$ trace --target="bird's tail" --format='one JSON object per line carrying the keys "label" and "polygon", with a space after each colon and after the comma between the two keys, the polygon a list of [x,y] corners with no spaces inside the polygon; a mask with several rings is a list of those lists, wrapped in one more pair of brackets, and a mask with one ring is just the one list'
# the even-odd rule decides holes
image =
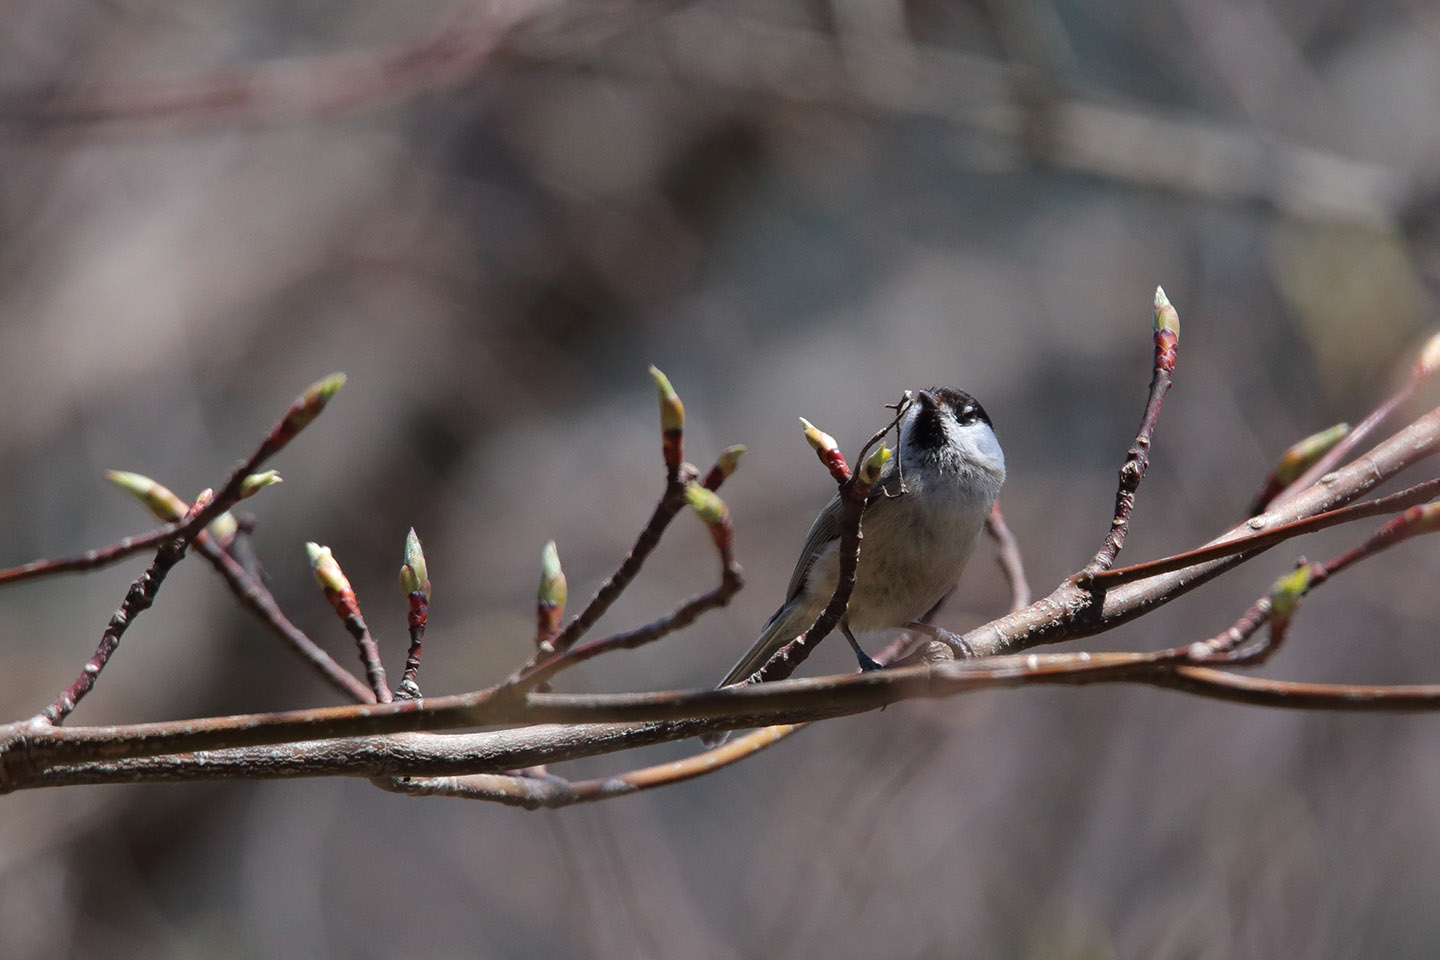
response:
{"label": "bird's tail", "polygon": [[[791,603],[781,607],[767,622],[759,636],[746,653],[735,665],[718,686],[723,687],[743,682],[757,671],[783,646],[806,629],[813,618],[800,605]],[[707,748],[722,745],[728,738],[729,732],[702,735],[701,741]]]}

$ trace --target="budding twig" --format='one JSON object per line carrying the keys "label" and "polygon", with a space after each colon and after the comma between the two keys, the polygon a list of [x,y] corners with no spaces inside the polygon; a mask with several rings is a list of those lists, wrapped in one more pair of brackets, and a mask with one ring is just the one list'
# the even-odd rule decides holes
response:
{"label": "budding twig", "polygon": [[1260,515],[1277,498],[1281,491],[1294,482],[1347,435],[1351,429],[1349,423],[1339,423],[1309,436],[1292,445],[1282,455],[1276,466],[1265,480],[1247,512],[1249,516]]}
{"label": "budding twig", "polygon": [[1436,478],[1384,497],[1352,504],[1266,529],[1266,516],[1251,519],[1247,525],[1253,532],[1160,559],[1098,572],[1088,576],[1083,573],[1076,576],[1079,583],[1104,589],[1180,570],[1213,560],[1242,554],[1257,553],[1292,538],[1358,519],[1397,512],[1440,495],[1440,478]]}
{"label": "budding twig", "polygon": [[703,481],[703,485],[707,490],[716,491],[723,483],[737,468],[741,458],[747,451],[746,446],[737,444],[729,447],[722,451],[716,462],[707,473]]}
{"label": "budding twig", "polygon": [[1423,346],[1399,389],[1379,405],[1356,426],[1348,432],[1272,499],[1272,503],[1283,502],[1314,483],[1340,463],[1344,462],[1375,429],[1418,390],[1440,367],[1440,333],[1429,338]]}
{"label": "budding twig", "polygon": [[1116,501],[1111,527],[1101,548],[1082,572],[1092,574],[1107,569],[1113,564],[1123,546],[1136,500],[1136,493],[1149,465],[1148,456],[1152,436],[1165,395],[1170,387],[1177,358],[1179,331],[1179,317],[1162,288],[1157,286],[1154,303],[1154,356],[1152,380],[1140,428],[1120,470]]}
{"label": "budding twig", "polygon": [[507,679],[506,686],[512,685],[546,659],[558,653],[563,653],[576,643],[610,607],[635,577],[673,519],[686,504],[685,493],[691,470],[683,461],[683,405],[664,374],[652,366],[651,373],[660,395],[663,454],[667,472],[666,488],[649,520],[620,566],[602,585],[583,610],[548,644],[542,642],[531,658]]}
{"label": "budding twig", "polygon": [[204,528],[226,511],[241,498],[246,481],[262,463],[281,450],[306,426],[315,419],[345,382],[345,374],[336,373],[314,383],[295,400],[282,418],[269,432],[255,451],[236,468],[207,506],[182,520],[143,534],[125,538],[110,545],[67,558],[38,560],[13,568],[0,570],[0,585],[61,573],[92,569],[108,565],[146,548],[177,537],[189,542]]}
{"label": "budding twig", "polygon": [[548,644],[553,650],[553,639],[558,634],[568,596],[568,585],[558,554],[558,550],[554,541],[549,541],[542,550],[542,573],[537,595],[537,625],[535,643],[537,649],[546,648]]}
{"label": "budding twig", "polygon": [[[241,523],[226,512],[195,536],[192,547],[212,565],[240,604],[258,618],[337,690],[360,702],[375,702],[372,691],[316,644],[287,618],[259,577],[258,570],[252,573],[233,552],[248,549],[248,539],[240,536],[254,522]],[[161,521],[179,521],[188,509],[183,501],[165,486],[144,475],[122,471],[107,471],[107,478],[137,499]],[[228,517],[234,526],[229,550],[223,548],[217,530]],[[252,493],[264,486],[280,481],[273,471],[268,471],[250,485]]]}
{"label": "budding twig", "polygon": [[400,573],[400,587],[408,603],[407,624],[410,639],[404,671],[395,692],[396,699],[417,699],[422,695],[418,686],[418,673],[426,627],[428,622],[428,605],[431,592],[431,585],[420,540],[413,527],[408,531],[405,543],[405,557]]}
{"label": "budding twig", "polygon": [[[75,680],[40,713],[37,718],[52,725],[59,726],[91,689],[117,648],[124,633],[135,617],[151,606],[168,573],[185,556],[188,540],[180,535],[163,542],[149,567],[129,588],[121,605],[111,617],[96,650]],[[205,490],[185,514],[185,520],[200,513],[212,500],[212,491]]]}
{"label": "budding twig", "polygon": [[699,484],[691,483],[686,490],[687,500],[709,530],[721,562],[721,583],[711,590],[691,598],[669,614],[641,627],[576,646],[519,674],[513,683],[520,689],[538,688],[559,672],[582,662],[618,649],[632,649],[662,638],[688,626],[704,613],[726,605],[743,586],[743,574],[733,555],[733,529],[728,509],[719,497]]}
{"label": "budding twig", "polygon": [[392,702],[392,695],[386,681],[386,676],[378,648],[361,613],[355,593],[329,548],[307,541],[306,550],[317,584],[321,586],[327,599],[354,639],[372,691],[378,703]]}

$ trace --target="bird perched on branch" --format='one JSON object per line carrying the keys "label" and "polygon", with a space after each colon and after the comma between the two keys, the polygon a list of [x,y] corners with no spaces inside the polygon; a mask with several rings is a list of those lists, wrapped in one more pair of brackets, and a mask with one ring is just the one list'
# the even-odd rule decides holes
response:
{"label": "bird perched on branch", "polygon": [[[942,386],[919,392],[899,423],[898,456],[888,461],[870,494],[863,521],[864,538],[854,588],[839,627],[854,648],[863,670],[878,666],[861,648],[853,634],[899,628],[925,615],[951,591],[970,556],[1006,475],[1003,454],[986,411],[968,392]],[[744,682],[762,668],[775,652],[811,626],[830,600],[839,578],[840,525],[845,508],[838,493],[816,517],[802,548],[787,590],[785,602],[766,623],[758,639],[722,681],[721,686]],[[712,746],[724,737],[711,737]]]}

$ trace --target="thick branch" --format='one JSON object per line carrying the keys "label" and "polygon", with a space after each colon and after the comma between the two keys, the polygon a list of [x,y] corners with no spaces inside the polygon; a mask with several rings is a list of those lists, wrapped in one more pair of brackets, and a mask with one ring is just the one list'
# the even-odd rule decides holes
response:
{"label": "thick branch", "polygon": [[[1360,711],[1440,711],[1440,685],[1362,686],[1263,680],[1177,662],[1166,652],[1157,654],[1124,653],[1021,655],[983,662],[961,661],[844,676],[740,686],[682,694],[637,694],[585,696],[537,695],[526,712],[553,723],[483,734],[378,736],[291,743],[281,747],[218,750],[198,754],[79,763],[60,760],[19,777],[9,764],[4,789],[146,780],[261,779],[341,775],[373,777],[465,775],[487,773],[613,752],[620,749],[693,737],[699,734],[740,725],[722,714],[737,709],[781,723],[796,723],[862,712],[902,699],[953,696],[981,690],[1040,684],[1144,683],[1211,698],[1279,708]],[[393,709],[396,704],[369,708],[377,712]],[[54,727],[56,735],[81,733]]]}

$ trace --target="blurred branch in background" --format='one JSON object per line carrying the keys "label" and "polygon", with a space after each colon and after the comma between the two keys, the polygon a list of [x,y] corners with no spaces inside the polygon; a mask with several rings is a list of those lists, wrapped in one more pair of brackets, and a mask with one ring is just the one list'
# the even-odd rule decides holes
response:
{"label": "blurred branch in background", "polygon": [[[1368,161],[1286,136],[1273,127],[1291,114],[1253,116],[1251,129],[1143,104],[1068,92],[1049,56],[1063,43],[1055,17],[1011,14],[1032,4],[996,2],[998,27],[1023,57],[1015,61],[964,53],[910,40],[902,19],[853,12],[901,9],[899,4],[837,3],[836,31],[830,34],[789,27],[678,0],[616,0],[598,5],[570,0],[530,0],[474,6],[412,43],[239,66],[195,76],[145,80],[110,78],[95,91],[8,95],[0,120],[23,130],[104,123],[112,132],[235,125],[308,123],[385,107],[480,80],[486,71],[504,61],[566,63],[575,69],[607,71],[655,83],[678,81],[792,101],[941,119],[988,141],[988,151],[1140,185],[1166,188],[1221,201],[1260,203],[1292,216],[1390,227],[1414,203],[1436,174]],[[1200,3],[1180,6],[1208,28],[1215,20]],[[1217,75],[1233,78],[1249,104],[1244,71],[1220,70]],[[1290,64],[1267,45],[1268,67]],[[1310,85],[1286,86],[1297,95]]]}

